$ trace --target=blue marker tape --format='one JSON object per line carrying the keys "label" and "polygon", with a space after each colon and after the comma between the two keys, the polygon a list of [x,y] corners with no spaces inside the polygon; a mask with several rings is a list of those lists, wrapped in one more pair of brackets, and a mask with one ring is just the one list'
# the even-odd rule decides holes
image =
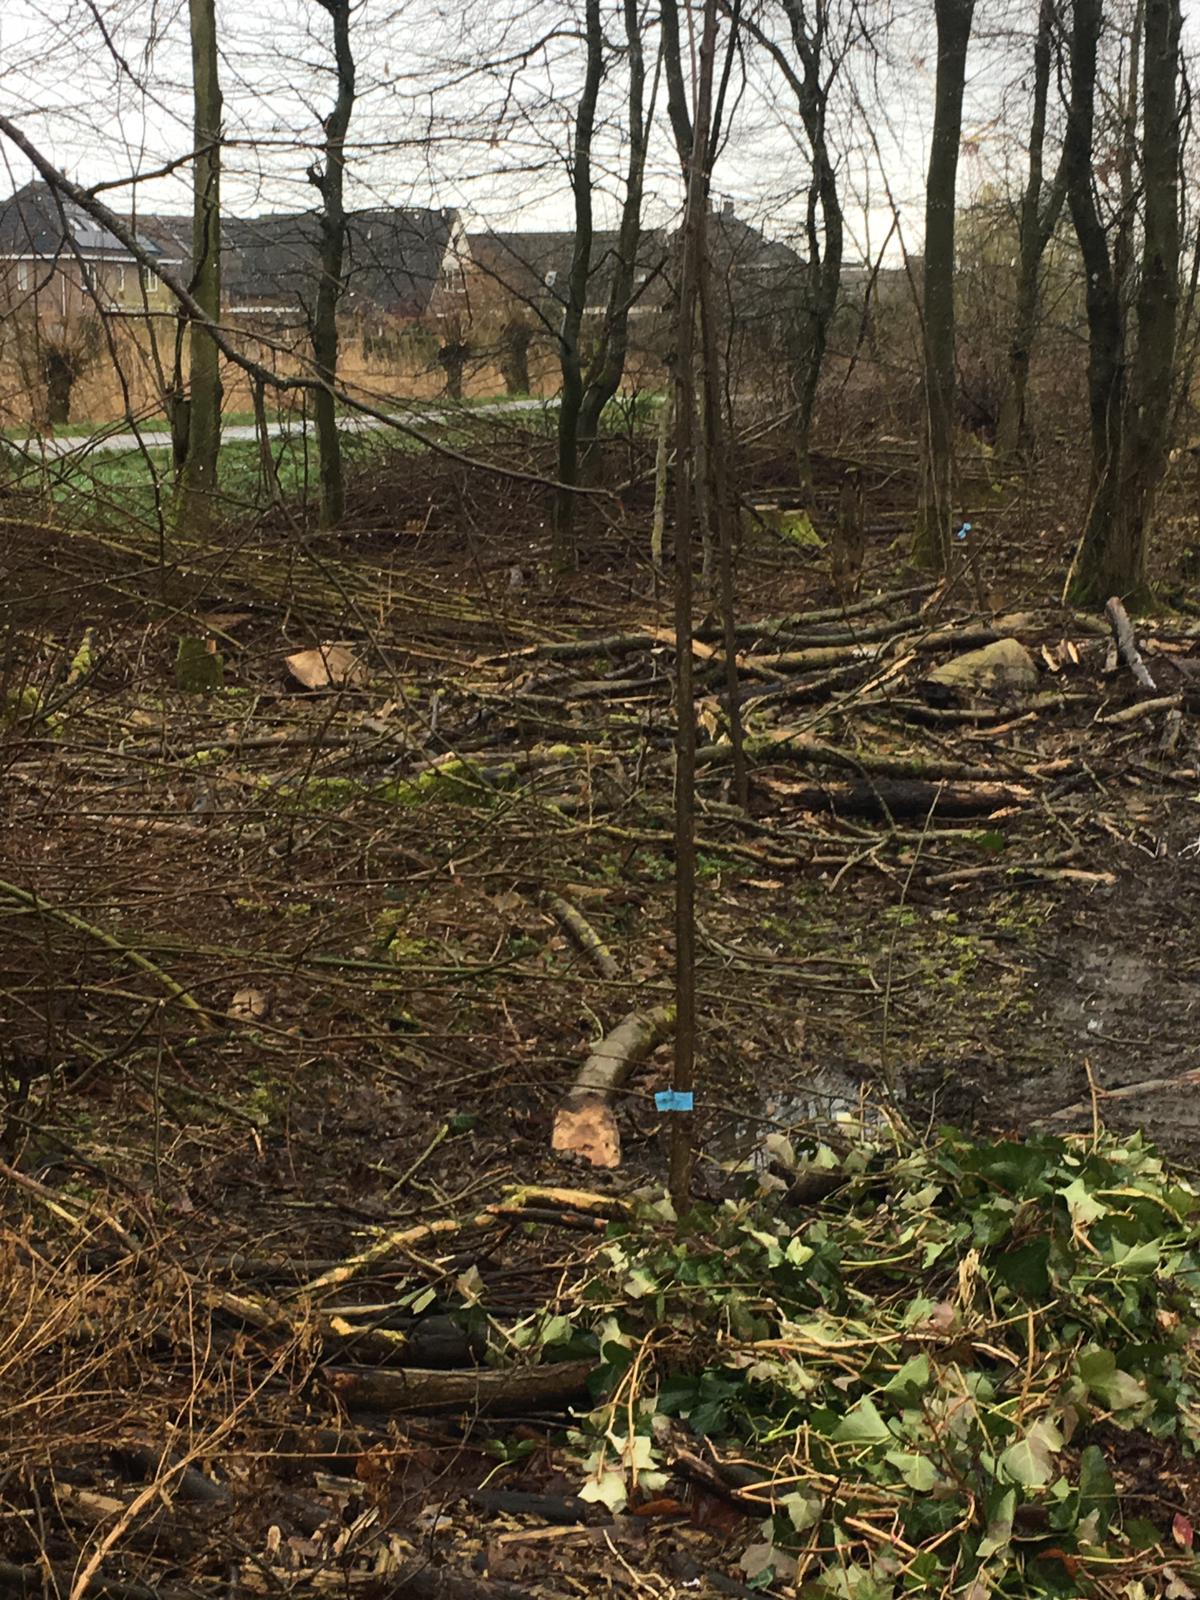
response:
{"label": "blue marker tape", "polygon": [[665,1090],[655,1093],[656,1109],[661,1113],[685,1113],[694,1111],[694,1094],[690,1091]]}
{"label": "blue marker tape", "polygon": [[966,520],[957,531],[955,537],[959,540],[965,540],[967,535],[972,529],[972,523]]}

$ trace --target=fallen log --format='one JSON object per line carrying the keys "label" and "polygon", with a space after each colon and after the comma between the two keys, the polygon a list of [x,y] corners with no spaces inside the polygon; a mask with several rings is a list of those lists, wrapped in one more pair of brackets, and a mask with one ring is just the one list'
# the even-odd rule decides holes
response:
{"label": "fallen log", "polygon": [[598,1167],[617,1167],[621,1159],[620,1131],[610,1101],[635,1067],[672,1033],[675,1020],[674,1007],[668,1004],[647,1012],[633,1011],[602,1040],[583,1065],[569,1092],[555,1112],[551,1143],[551,1150],[576,1154]]}
{"label": "fallen log", "polygon": [[[785,761],[797,764],[846,768],[861,774],[876,774],[896,778],[911,778],[931,781],[956,780],[971,782],[991,782],[996,778],[995,769],[923,756],[897,756],[864,750],[848,750],[814,739],[805,729],[781,729],[746,740],[746,757],[758,763]],[[726,765],[732,758],[729,744],[719,743],[700,747],[696,752],[697,766]]]}
{"label": "fallen log", "polygon": [[425,1369],[382,1369],[367,1367],[324,1367],[323,1377],[347,1409],[423,1415],[438,1412],[466,1412],[513,1416],[531,1411],[557,1408],[585,1393],[588,1378],[595,1368],[595,1361],[583,1360],[509,1369],[482,1368],[456,1371]]}
{"label": "fallen log", "polygon": [[1123,659],[1140,686],[1154,692],[1156,685],[1139,652],[1132,624],[1120,599],[1114,595],[1106,602],[1105,615],[1111,626],[1119,655]]}
{"label": "fallen log", "polygon": [[830,811],[842,816],[874,818],[925,817],[932,810],[941,818],[984,816],[1000,809],[1025,804],[1033,797],[1028,789],[998,782],[938,783],[925,780],[881,778],[874,782],[835,783],[819,784],[788,790],[788,801],[802,810],[812,812]]}

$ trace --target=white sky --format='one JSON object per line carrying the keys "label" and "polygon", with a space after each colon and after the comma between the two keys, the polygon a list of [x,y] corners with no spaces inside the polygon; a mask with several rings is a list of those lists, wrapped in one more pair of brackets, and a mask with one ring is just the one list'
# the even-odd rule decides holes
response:
{"label": "white sky", "polygon": [[[352,26],[360,89],[351,132],[352,204],[458,205],[474,226],[570,227],[571,215],[563,156],[583,52],[561,0],[359,0]],[[0,4],[0,103],[44,152],[85,185],[148,172],[187,153],[191,145],[186,0],[3,0]],[[217,0],[229,149],[223,204],[234,214],[311,206],[316,195],[304,177],[321,114],[331,98],[329,20],[314,0]],[[852,84],[839,96],[835,131],[847,208],[847,256],[865,256],[881,247],[897,208],[907,249],[918,251],[934,65],[928,0],[866,0],[865,11],[878,25],[872,47],[857,51]],[[734,70],[734,133],[715,174],[715,191],[775,235],[800,233],[808,166],[788,88],[750,46],[747,71]],[[961,178],[964,192],[1021,168],[1030,34],[1037,0],[979,0],[967,98]],[[679,200],[662,86],[648,182],[648,221],[662,221]],[[601,108],[610,121],[595,163],[605,196],[619,194],[621,78],[618,67],[607,82]],[[189,209],[185,173],[138,188],[142,209]],[[0,140],[0,194],[31,177],[27,161]],[[620,6],[605,0],[610,39],[621,40]],[[467,70],[486,57],[507,63],[490,73]],[[120,209],[132,203],[118,190],[107,198]]]}

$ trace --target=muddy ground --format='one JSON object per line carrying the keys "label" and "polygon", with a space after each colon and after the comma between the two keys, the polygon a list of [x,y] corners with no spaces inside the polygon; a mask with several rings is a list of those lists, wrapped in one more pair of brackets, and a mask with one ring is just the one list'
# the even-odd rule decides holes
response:
{"label": "muddy ground", "polygon": [[[354,536],[304,540],[269,522],[224,548],[189,553],[164,601],[145,545],[127,533],[32,531],[12,547],[5,589],[7,670],[0,884],[0,1055],[7,1083],[3,1146],[14,1283],[3,1372],[14,1461],[1,1539],[16,1564],[77,1558],[80,1519],[55,1513],[35,1537],[30,1510],[50,1469],[113,1494],[113,1466],[83,1442],[159,1439],[193,1383],[156,1292],[146,1313],[161,1350],[126,1350],[128,1370],[77,1393],[46,1309],[53,1281],[111,1271],[111,1315],[128,1319],[139,1297],[120,1240],[225,1293],[283,1297],[387,1228],[471,1215],[519,1183],[621,1190],[664,1182],[667,1137],[652,1096],[669,1081],[669,1045],[635,1074],[618,1104],[625,1160],[614,1173],[584,1171],[550,1153],[552,1113],[590,1049],[628,1010],[671,998],[671,601],[642,558],[637,529],[597,536],[575,578],[545,572],[528,490],[489,505],[488,535],[458,529],[430,491],[392,490],[363,502]],[[838,598],[822,549],[787,543],[764,518],[748,523],[738,608],[755,753],[748,815],[732,805],[717,643],[698,650],[700,775],[698,1193],[720,1194],[768,1130],[806,1128],[872,1097],[921,1130],[946,1122],[1010,1133],[1109,1125],[1144,1129],[1187,1169],[1197,1164],[1200,776],[1189,700],[1200,640],[1178,610],[1140,631],[1165,706],[1152,708],[1122,665],[1107,671],[1107,627],[1053,603],[1059,535],[1012,552],[1032,513],[1019,506],[979,559],[990,608],[898,572],[900,519],[883,509],[858,593]],[[391,1449],[386,1522],[409,1554],[454,1533],[471,1559],[484,1537],[464,1513],[440,1511],[496,1467],[487,1442],[537,1439],[536,1462],[504,1481],[571,1489],[560,1426],[536,1411],[500,1425],[419,1425],[360,1408],[324,1376],[331,1346],[295,1353],[205,1462],[262,1500],[238,1505],[242,1546],[259,1551],[272,1525],[301,1545],[317,1537],[287,1496],[352,1515],[330,1472],[364,1468],[372,1449]],[[580,1268],[575,1235],[513,1232],[498,1253],[418,1248],[357,1279],[348,1301],[454,1309],[473,1269],[495,1319],[553,1307]],[[1035,697],[930,698],[927,671],[995,632],[1017,634],[1039,667]],[[358,664],[342,683],[306,692],[284,666],[288,653],[344,640]],[[928,800],[907,814],[846,801],[847,786],[904,777],[872,761],[907,762]],[[703,1538],[703,1572],[720,1569],[720,1529],[633,1556],[661,1587],[688,1583],[688,1540]],[[182,633],[208,640],[224,659],[221,686],[204,695],[178,689],[174,658]],[[603,978],[556,918],[547,895],[565,897],[608,945],[618,976]],[[165,1584],[207,1580],[204,1558],[142,1546],[140,1571]],[[952,783],[1007,785],[1002,802],[952,818],[938,804]],[[504,1581],[569,1583],[525,1548]],[[225,1305],[209,1354],[255,1337]],[[40,1437],[22,1436],[17,1391],[41,1396]],[[765,467],[756,504],[789,503],[788,493]],[[779,659],[813,649],[850,651],[838,662]],[[467,524],[481,513],[460,484],[455,505]],[[606,1557],[603,1584],[635,1588]]]}

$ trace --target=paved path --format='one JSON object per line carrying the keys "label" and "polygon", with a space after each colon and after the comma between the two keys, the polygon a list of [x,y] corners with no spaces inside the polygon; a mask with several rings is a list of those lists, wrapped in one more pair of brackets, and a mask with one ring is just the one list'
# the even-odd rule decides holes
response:
{"label": "paved path", "polygon": [[[170,449],[172,444],[171,433],[161,430],[140,432],[107,433],[102,430],[90,435],[34,436],[2,440],[20,454],[36,458],[43,456],[57,458],[73,454],[117,454],[146,449]],[[397,413],[396,420],[417,427],[453,420],[466,420],[473,416],[544,409],[555,402],[533,398],[498,400],[479,405],[459,408],[448,405],[426,411]],[[346,433],[367,433],[381,430],[388,425],[372,417],[350,413],[339,418],[339,430]],[[268,436],[275,437],[315,430],[312,417],[268,424]],[[222,442],[253,441],[259,436],[254,424],[238,424],[222,428]]]}

